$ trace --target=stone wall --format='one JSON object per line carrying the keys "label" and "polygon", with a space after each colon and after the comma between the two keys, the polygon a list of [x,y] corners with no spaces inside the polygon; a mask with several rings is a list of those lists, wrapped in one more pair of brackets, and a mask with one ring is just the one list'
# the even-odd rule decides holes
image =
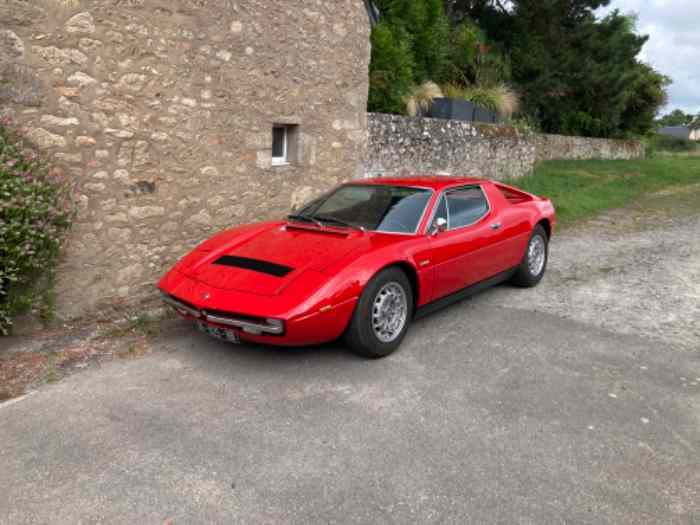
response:
{"label": "stone wall", "polygon": [[395,175],[420,172],[432,173],[439,172],[455,175],[473,176],[496,179],[515,178],[532,173],[536,163],[543,160],[564,159],[631,159],[644,157],[644,148],[640,142],[611,140],[536,134],[522,131],[512,127],[424,118],[414,118],[370,113],[368,120],[369,134],[368,152],[365,163],[367,173],[373,175]]}
{"label": "stone wall", "polygon": [[644,146],[640,141],[628,140],[613,140],[555,135],[537,134],[534,138],[536,149],[536,161],[564,159],[578,160],[597,159],[614,159],[627,160],[639,158],[643,158],[645,154]]}
{"label": "stone wall", "polygon": [[[110,311],[111,306],[132,305],[154,296],[154,286],[159,276],[194,244],[224,227],[284,214],[291,206],[345,179],[360,176],[366,143],[366,107],[369,48],[369,24],[362,0],[336,0],[330,2],[283,0],[0,0],[0,111],[14,118],[24,134],[75,180],[79,212],[58,277],[58,314],[64,318]],[[295,125],[294,163],[286,166],[271,166],[273,124]]]}
{"label": "stone wall", "polygon": [[449,174],[500,179],[510,176],[518,177],[531,172],[536,156],[535,145],[529,135],[514,128],[449,120],[376,114],[370,114],[368,119],[369,137],[366,171],[372,175],[395,175],[404,172],[423,172],[427,173],[444,172]]}

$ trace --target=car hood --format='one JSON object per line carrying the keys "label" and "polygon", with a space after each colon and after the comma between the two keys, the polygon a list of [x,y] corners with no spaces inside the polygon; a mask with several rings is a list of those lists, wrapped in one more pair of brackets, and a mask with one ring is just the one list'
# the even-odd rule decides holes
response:
{"label": "car hood", "polygon": [[214,238],[195,251],[181,270],[186,275],[215,288],[225,290],[233,290],[263,295],[276,295],[306,270],[321,271],[354,252],[367,247],[369,243],[368,235],[359,232],[282,224],[275,224],[255,232],[239,235],[228,232]]}

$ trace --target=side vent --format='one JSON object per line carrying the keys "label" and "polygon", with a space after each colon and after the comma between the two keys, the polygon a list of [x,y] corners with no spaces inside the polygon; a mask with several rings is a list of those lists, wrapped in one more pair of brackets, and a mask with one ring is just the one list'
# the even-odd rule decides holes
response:
{"label": "side vent", "polygon": [[294,270],[293,268],[265,261],[241,257],[226,255],[216,260],[213,264],[223,266],[240,268],[260,273],[271,275],[278,277],[284,277]]}

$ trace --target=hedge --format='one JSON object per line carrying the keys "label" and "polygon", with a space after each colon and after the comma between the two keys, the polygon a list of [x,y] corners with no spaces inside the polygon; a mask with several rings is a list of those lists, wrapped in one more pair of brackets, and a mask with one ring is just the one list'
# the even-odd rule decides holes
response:
{"label": "hedge", "polygon": [[0,123],[0,335],[8,335],[16,316],[29,310],[42,308],[60,251],[65,232],[70,226],[74,208],[69,185],[60,170],[50,168],[43,158],[30,148],[23,140],[19,132],[13,127],[11,119],[6,117]]}

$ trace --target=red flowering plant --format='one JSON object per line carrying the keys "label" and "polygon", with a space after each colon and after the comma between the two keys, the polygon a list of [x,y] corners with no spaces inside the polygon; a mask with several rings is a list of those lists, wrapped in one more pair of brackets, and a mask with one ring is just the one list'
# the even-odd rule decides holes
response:
{"label": "red flowering plant", "polygon": [[43,159],[35,152],[28,148],[12,125],[11,119],[6,117],[0,121],[0,335],[6,335],[10,332],[13,317],[34,308],[46,314],[44,300],[47,296],[64,234],[70,225],[74,208],[71,198],[71,192],[66,180],[62,179],[56,170],[51,170]]}

